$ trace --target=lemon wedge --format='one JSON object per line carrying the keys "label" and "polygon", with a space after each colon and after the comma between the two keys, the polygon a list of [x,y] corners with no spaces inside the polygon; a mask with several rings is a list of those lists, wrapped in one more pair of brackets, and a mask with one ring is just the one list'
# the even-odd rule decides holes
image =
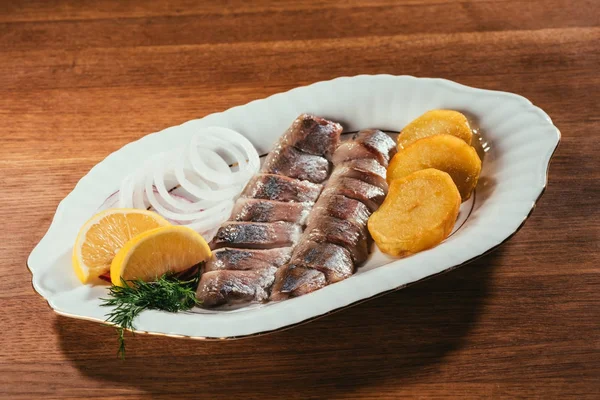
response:
{"label": "lemon wedge", "polygon": [[201,262],[206,261],[211,257],[211,250],[202,236],[192,229],[184,226],[175,226],[171,225],[149,230],[134,237],[122,247],[112,261],[110,269],[111,280],[114,285],[122,286],[122,279],[127,280],[140,279],[144,281],[152,281],[167,273],[174,273],[181,272]]}
{"label": "lemon wedge", "polygon": [[156,213],[144,210],[134,209],[124,209],[114,208],[97,213],[84,224],[78,234],[73,248],[72,263],[76,274],[82,283],[87,283],[91,280],[105,273],[109,272],[112,260],[120,249],[133,237],[143,232],[162,226],[170,225],[168,221]]}

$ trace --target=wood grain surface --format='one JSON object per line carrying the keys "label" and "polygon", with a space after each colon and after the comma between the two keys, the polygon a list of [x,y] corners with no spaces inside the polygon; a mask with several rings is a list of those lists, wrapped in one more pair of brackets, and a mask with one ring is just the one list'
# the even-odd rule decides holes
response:
{"label": "wood grain surface", "polygon": [[[0,397],[9,399],[124,398],[390,399],[399,398],[483,398],[600,399],[600,161],[600,8],[597,0],[408,0],[357,0],[340,2],[291,0],[273,2],[234,0],[224,2],[113,0],[8,0],[0,2],[0,112],[2,116],[0,155],[0,327]],[[227,342],[201,342],[140,335],[130,339],[128,360],[117,361],[115,331],[99,324],[57,316],[33,290],[25,259],[49,226],[57,205],[91,167],[125,144],[151,132],[302,85],[339,76],[377,73],[402,74],[446,78],[477,87],[517,92],[544,109],[563,133],[562,142],[551,165],[548,189],[525,227],[500,249],[468,266],[300,327],[263,337]]]}

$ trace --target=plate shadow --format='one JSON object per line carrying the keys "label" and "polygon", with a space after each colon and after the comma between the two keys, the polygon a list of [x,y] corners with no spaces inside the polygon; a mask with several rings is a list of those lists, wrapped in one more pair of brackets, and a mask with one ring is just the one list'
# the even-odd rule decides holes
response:
{"label": "plate shadow", "polygon": [[460,268],[301,326],[268,335],[233,341],[208,342],[142,335],[127,338],[128,353],[125,362],[116,358],[117,340],[113,328],[94,323],[57,316],[54,325],[60,339],[61,349],[73,365],[86,376],[115,388],[128,389],[136,388],[154,396],[193,398],[319,398],[333,391],[342,399],[362,387],[388,383],[416,382],[436,373],[437,365],[450,353],[461,348],[472,326],[477,323],[479,311],[485,302],[493,269],[501,264],[503,248]]}

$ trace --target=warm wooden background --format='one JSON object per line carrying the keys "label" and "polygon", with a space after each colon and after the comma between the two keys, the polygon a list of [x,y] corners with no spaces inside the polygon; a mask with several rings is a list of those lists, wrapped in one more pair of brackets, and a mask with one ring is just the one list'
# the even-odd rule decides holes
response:
{"label": "warm wooden background", "polygon": [[[600,8],[597,0],[472,0],[348,1],[333,5],[326,1],[285,0],[271,3],[240,0],[211,4],[199,1],[113,1],[3,0],[0,6],[0,111],[2,118],[0,154],[0,328],[0,396],[4,398],[135,398],[145,396],[172,398],[321,398],[330,399],[415,397],[424,398],[600,398],[600,259],[599,254]],[[511,241],[492,254],[464,268],[298,328],[268,336],[233,342],[201,342],[141,336],[130,340],[127,362],[117,361],[115,332],[98,324],[58,317],[32,289],[25,258],[47,229],[58,203],[87,171],[108,154],[144,134],[301,85],[338,76],[376,73],[407,74],[448,78],[472,86],[518,92],[549,112],[564,136],[551,167],[548,189],[528,223]]]}

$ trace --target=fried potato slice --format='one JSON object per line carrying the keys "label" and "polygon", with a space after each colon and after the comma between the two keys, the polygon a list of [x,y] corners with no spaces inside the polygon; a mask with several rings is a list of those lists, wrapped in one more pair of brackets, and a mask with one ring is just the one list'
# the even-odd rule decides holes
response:
{"label": "fried potato slice", "polygon": [[398,137],[398,150],[402,149],[420,139],[431,136],[441,134],[448,134],[460,138],[470,146],[472,138],[472,130],[467,119],[462,113],[451,110],[432,110],[425,113],[411,122],[403,129]]}
{"label": "fried potato slice", "polygon": [[461,198],[457,188],[449,174],[435,169],[425,169],[413,173],[403,178],[392,181],[386,199],[377,211],[372,214],[368,221],[368,229],[377,245],[382,252],[395,256],[407,256],[435,246],[444,240],[451,232],[458,215],[461,202]]}
{"label": "fried potato slice", "polygon": [[475,149],[467,144],[462,140],[450,135],[437,135],[418,140],[396,154],[390,163],[387,172],[388,183],[395,179],[402,178],[416,171],[429,168],[434,168],[446,172],[451,176],[459,191],[463,201],[467,200],[476,186],[481,169],[481,161]]}

